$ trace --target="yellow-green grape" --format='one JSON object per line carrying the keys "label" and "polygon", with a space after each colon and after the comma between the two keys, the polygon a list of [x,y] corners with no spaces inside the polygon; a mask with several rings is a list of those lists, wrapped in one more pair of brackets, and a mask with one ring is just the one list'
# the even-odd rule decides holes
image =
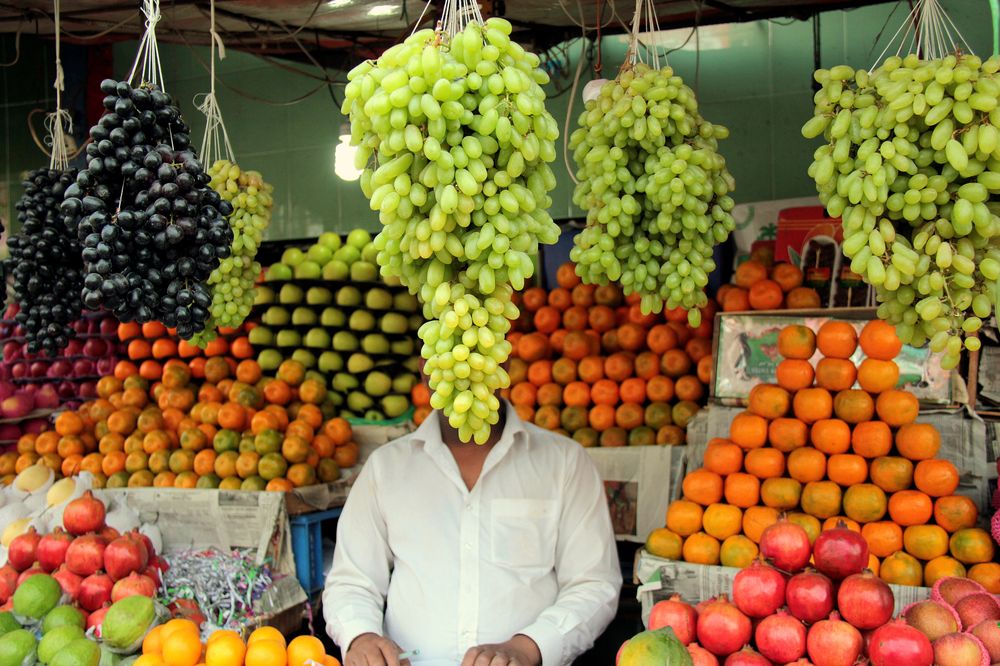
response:
{"label": "yellow-green grape", "polygon": [[[465,441],[485,441],[500,413],[495,391],[510,384],[508,376],[498,368],[510,352],[504,337],[509,326],[504,317],[517,316],[509,295],[533,276],[539,243],[553,244],[560,233],[547,211],[556,179],[549,165],[555,159],[559,125],[546,110],[542,85],[548,81],[538,58],[510,40],[511,26],[507,21],[493,17],[481,25],[474,22],[452,38],[430,30],[419,31],[375,60],[364,62],[349,73],[343,112],[350,117],[353,144],[359,146],[357,166],[364,169],[359,184],[384,227],[374,240],[383,277],[398,279],[423,301],[427,323],[421,332],[434,406],[442,410]],[[487,371],[470,367],[470,376],[453,376],[456,367],[462,375],[473,360],[453,360],[465,347],[477,366],[487,356],[490,379],[471,380]],[[463,300],[451,300],[452,289],[485,305],[459,316]],[[444,325],[458,315],[462,329]],[[482,324],[479,310],[493,308]]]}
{"label": "yellow-green grape", "polygon": [[709,123],[699,115],[696,96],[670,68],[656,69],[640,64],[622,72],[617,79],[604,84],[597,99],[587,102],[571,141],[579,182],[574,192],[574,201],[588,212],[586,228],[575,237],[571,256],[584,283],[620,282],[626,294],[640,293],[643,312],[659,312],[663,307],[687,309],[691,325],[700,324],[700,308],[708,303],[704,290],[714,266],[713,246],[724,241],[736,225],[730,213],[735,202],[727,195],[735,185],[718,150],[718,140],[728,136],[727,128]]}
{"label": "yellow-green grape", "polygon": [[249,314],[253,305],[255,289],[254,285],[262,269],[254,259],[270,221],[273,204],[273,186],[264,182],[262,175],[255,171],[244,171],[237,165],[227,160],[218,160],[209,168],[210,186],[233,205],[233,212],[228,219],[234,235],[231,255],[221,261],[208,280],[212,295],[209,317],[204,330],[192,338],[194,343],[203,346],[217,337],[217,327],[239,327]]}
{"label": "yellow-green grape", "polygon": [[910,56],[890,58],[872,72],[840,66],[814,73],[822,88],[815,94],[815,114],[801,129],[806,138],[823,137],[827,143],[816,150],[809,172],[830,215],[842,217],[844,233],[843,250],[853,270],[877,289],[878,316],[894,324],[903,342],[918,346],[928,343],[931,350],[940,354],[943,368],[957,367],[963,349],[976,350],[981,345],[976,333],[993,314],[994,295],[1000,274],[1000,207],[993,200],[1000,192],[1000,79],[1000,58],[980,59],[970,55],[951,55],[935,61]]}

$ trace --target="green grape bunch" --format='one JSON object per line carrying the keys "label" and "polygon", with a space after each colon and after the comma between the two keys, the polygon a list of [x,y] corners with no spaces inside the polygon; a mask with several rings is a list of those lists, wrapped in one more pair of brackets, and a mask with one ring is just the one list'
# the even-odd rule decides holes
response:
{"label": "green grape bunch", "polygon": [[374,241],[383,278],[397,279],[422,300],[426,323],[420,330],[425,368],[433,392],[431,406],[441,410],[464,441],[485,442],[500,415],[496,390],[509,386],[509,378],[501,366],[512,349],[504,336],[518,312],[511,299],[514,289],[521,289],[534,272],[539,243],[553,244],[560,233],[547,211],[556,182],[549,164],[556,158],[557,121],[546,111],[543,87],[548,80],[538,57],[510,40],[511,24],[495,17],[482,24],[474,21],[452,37],[435,30],[418,31],[374,60],[362,63],[349,73],[342,112],[351,119],[352,143],[359,147],[355,166],[364,169],[360,182],[372,210],[378,211],[382,229]]}
{"label": "green grape bunch", "polygon": [[571,257],[583,282],[595,284],[619,281],[626,294],[640,293],[642,312],[659,312],[663,307],[687,309],[690,325],[700,325],[700,309],[708,303],[704,289],[715,266],[713,259],[714,246],[726,240],[736,224],[731,214],[734,203],[729,194],[736,186],[718,149],[718,141],[729,136],[726,127],[709,123],[699,115],[695,94],[670,68],[656,69],[640,63],[626,68],[617,78],[602,85],[598,98],[588,101],[570,140],[579,181],[574,192],[574,202],[587,211],[587,225],[575,238]]}
{"label": "green grape bunch", "polygon": [[963,349],[977,350],[981,343],[976,333],[994,313],[1000,275],[1000,96],[1000,59],[957,54],[929,61],[912,55],[890,58],[872,72],[843,65],[817,71],[814,76],[822,88],[814,95],[815,114],[801,129],[805,138],[823,137],[827,142],[815,151],[809,173],[830,216],[842,218],[844,239],[842,249],[852,268],[877,290],[878,316],[894,324],[901,341],[918,347],[928,342],[933,353],[942,353],[941,366],[950,370],[958,365]]}
{"label": "green grape bunch", "polygon": [[258,171],[244,171],[230,160],[217,160],[208,171],[211,187],[233,206],[233,212],[227,219],[233,232],[231,254],[220,262],[207,281],[211,291],[212,301],[205,329],[193,338],[193,343],[203,346],[216,338],[218,327],[236,328],[241,325],[249,314],[254,302],[255,289],[254,285],[263,268],[254,259],[263,239],[263,235],[270,222],[273,205],[273,186],[265,182]]}

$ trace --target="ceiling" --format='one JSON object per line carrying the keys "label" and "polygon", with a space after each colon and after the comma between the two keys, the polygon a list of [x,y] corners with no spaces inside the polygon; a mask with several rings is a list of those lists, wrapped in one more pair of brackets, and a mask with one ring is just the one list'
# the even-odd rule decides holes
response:
{"label": "ceiling", "polygon": [[[432,0],[426,12],[424,0],[217,0],[216,5],[216,27],[227,47],[260,54],[319,60],[326,66],[343,66],[376,55],[408,33],[419,23],[430,27],[442,8],[443,0]],[[517,39],[539,52],[581,33],[581,24],[589,27],[588,34],[594,36],[599,22],[602,35],[624,32],[635,8],[629,0],[480,0],[484,15],[500,15],[514,23]],[[661,29],[782,17],[804,19],[823,11],[887,2],[879,0],[653,0]],[[138,8],[139,0],[61,0],[62,39],[88,44],[138,38],[143,20]],[[156,36],[163,41],[203,44],[209,43],[209,0],[161,0],[161,17]],[[53,34],[53,0],[0,0],[0,33]]]}

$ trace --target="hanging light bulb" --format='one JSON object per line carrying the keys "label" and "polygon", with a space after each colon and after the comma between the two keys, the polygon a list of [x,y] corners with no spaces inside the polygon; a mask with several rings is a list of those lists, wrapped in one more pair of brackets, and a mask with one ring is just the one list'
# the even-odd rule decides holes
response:
{"label": "hanging light bulb", "polygon": [[351,145],[351,135],[349,122],[341,125],[339,137],[339,142],[335,148],[334,163],[335,174],[344,181],[355,181],[359,179],[363,170],[355,168],[355,157],[358,151],[357,147]]}

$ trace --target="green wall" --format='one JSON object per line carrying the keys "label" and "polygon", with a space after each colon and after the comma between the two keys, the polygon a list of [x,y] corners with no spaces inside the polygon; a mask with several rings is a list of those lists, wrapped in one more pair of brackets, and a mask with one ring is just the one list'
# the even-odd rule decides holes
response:
{"label": "green wall", "polygon": [[[697,91],[704,117],[729,126],[732,136],[721,145],[737,183],[736,200],[746,202],[813,195],[815,190],[806,173],[815,145],[801,138],[798,127],[811,115],[813,55],[812,22],[780,20],[707,27],[668,57],[670,64]],[[260,170],[275,187],[276,209],[268,237],[275,239],[313,236],[327,229],[343,231],[356,227],[378,228],[377,216],[369,210],[356,182],[343,182],[334,173],[334,152],[343,118],[325,86],[302,101],[289,104],[321,85],[316,79],[295,74],[262,59],[232,50],[218,66],[217,94],[235,153],[242,167]],[[894,3],[850,11],[824,13],[821,18],[821,55],[823,66],[845,63],[858,67],[871,66],[909,9]],[[40,155],[24,131],[24,109],[47,104],[49,74],[39,78],[45,67],[44,49],[35,44],[34,57],[24,57],[18,67],[0,70],[3,80],[4,182],[17,181],[19,171],[37,164]],[[168,90],[179,102],[197,137],[205,124],[193,101],[197,94],[208,92],[207,49],[165,44],[161,49]],[[942,0],[944,5],[974,51],[987,56],[991,41],[988,3],[965,0]],[[572,182],[560,158],[555,167],[559,181],[551,211],[556,219],[581,215],[571,202]],[[613,77],[622,61],[626,42],[616,35],[603,40],[603,75]],[[115,71],[123,77],[131,66],[135,42],[115,45]],[[562,127],[570,95],[568,91],[550,100],[549,108]],[[571,131],[581,107],[580,91],[594,71],[588,63],[575,98]],[[560,63],[572,76],[581,47],[578,40],[566,48],[572,61]],[[680,44],[690,33],[689,29],[671,32],[668,44]],[[3,39],[0,61],[11,59],[10,38]],[[568,88],[569,80],[555,80],[552,91]],[[315,75],[320,70],[298,64],[288,65]],[[878,49],[872,46],[885,25]],[[335,88],[339,100],[343,87]]]}

